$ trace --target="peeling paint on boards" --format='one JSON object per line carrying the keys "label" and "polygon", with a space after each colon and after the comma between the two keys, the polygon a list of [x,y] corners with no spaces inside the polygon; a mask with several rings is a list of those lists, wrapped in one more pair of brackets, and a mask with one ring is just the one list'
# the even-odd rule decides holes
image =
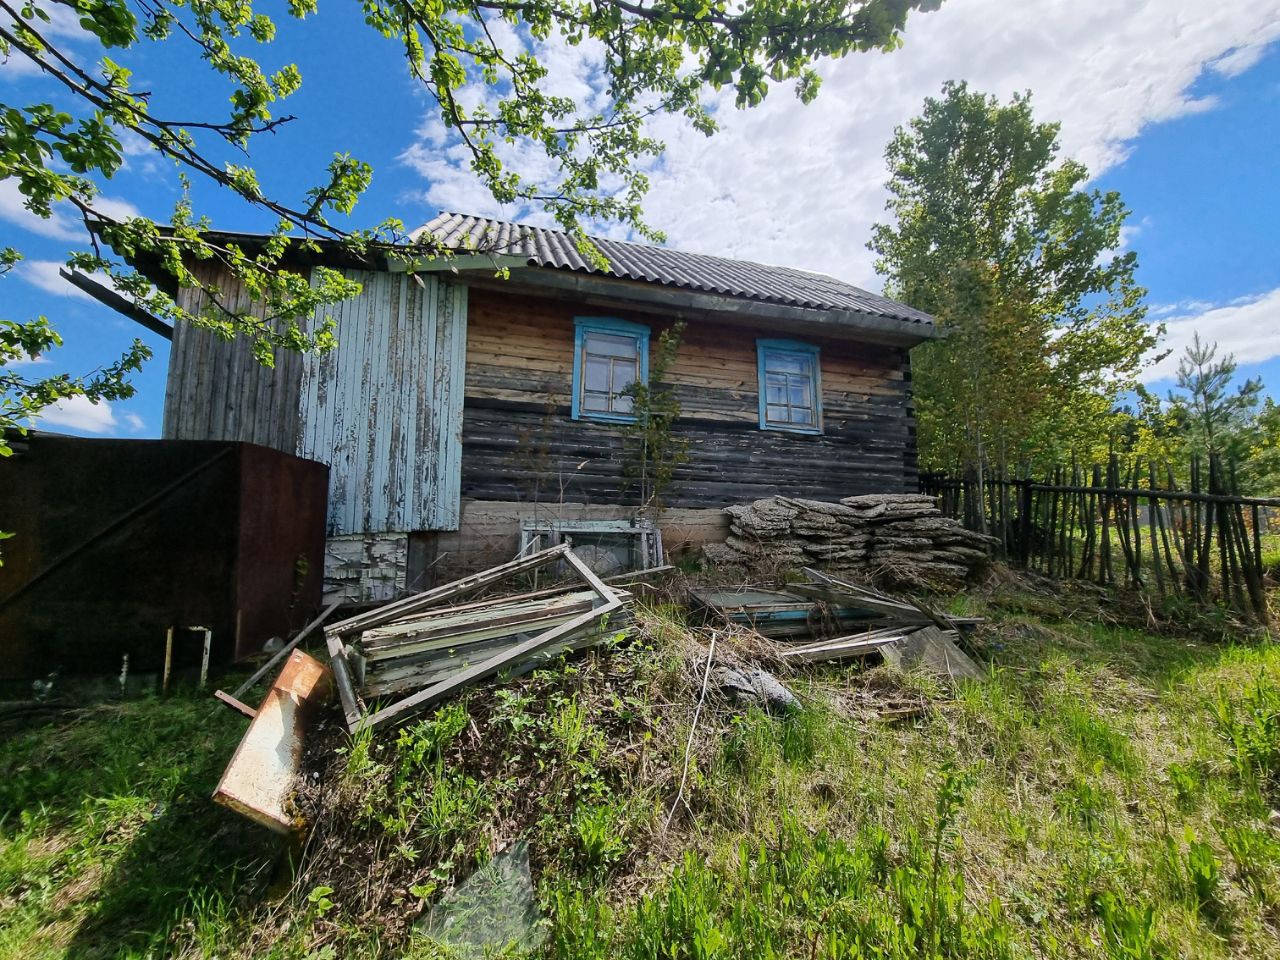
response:
{"label": "peeling paint on boards", "polygon": [[[457,530],[460,514],[461,442],[467,319],[467,289],[429,275],[347,270],[346,276],[363,284],[361,296],[322,311],[337,322],[338,347],[324,355],[302,355],[278,351],[275,369],[260,366],[243,340],[223,341],[205,331],[181,326],[175,332],[167,391],[164,436],[172,438],[242,440],[269,446],[330,465],[328,536],[415,530]],[[220,271],[201,280],[220,284],[230,304],[257,310],[237,283]],[[198,311],[205,306],[203,294],[195,289],[179,292],[186,308]]]}

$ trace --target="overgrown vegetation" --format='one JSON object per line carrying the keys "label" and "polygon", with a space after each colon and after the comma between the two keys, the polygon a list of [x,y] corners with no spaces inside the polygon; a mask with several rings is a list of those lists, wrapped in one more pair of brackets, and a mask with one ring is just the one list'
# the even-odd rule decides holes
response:
{"label": "overgrown vegetation", "polygon": [[933,470],[993,469],[1002,474],[1032,466],[1041,469],[1078,458],[1087,463],[1105,456],[1119,416],[1114,405],[1136,383],[1164,328],[1145,323],[1144,290],[1136,283],[1137,254],[1121,249],[1121,232],[1129,212],[1117,193],[1088,189],[1089,172],[1077,161],[1060,157],[1059,125],[1035,120],[1029,92],[1004,103],[958,82],[948,82],[937,97],[926,98],[921,114],[899,129],[886,148],[890,223],[875,225],[870,243],[889,294],[933,315],[948,337],[916,347],[912,354],[922,464]]}
{"label": "overgrown vegetation", "polygon": [[679,319],[660,333],[646,382],[636,381],[622,391],[632,399],[633,420],[623,427],[624,449],[623,475],[637,487],[641,510],[655,516],[662,512],[664,496],[674,479],[676,470],[688,460],[688,441],[674,433],[673,427],[681,411],[681,404],[673,389],[664,380],[684,338],[685,322]]}
{"label": "overgrown vegetation", "polygon": [[[300,800],[314,827],[295,876],[272,839],[206,799],[244,721],[199,699],[155,700],[97,709],[10,736],[0,753],[0,956],[438,957],[446,954],[411,925],[424,906],[508,843],[528,839],[537,895],[548,923],[545,954],[562,958],[951,957],[1273,957],[1280,951],[1280,837],[1271,812],[1280,800],[1280,651],[1269,645],[1235,646],[1115,624],[1112,610],[1083,617],[1070,599],[1002,584],[998,594],[952,600],[954,612],[985,613],[994,620],[973,642],[995,665],[992,680],[951,690],[928,678],[830,666],[784,677],[807,707],[786,720],[709,701],[696,732],[686,802],[663,830],[676,792],[705,649],[672,607],[643,610],[644,637],[454,702],[394,736],[348,740],[331,729],[317,738],[313,779]],[[918,719],[880,720],[868,707],[907,695],[930,706]]]}

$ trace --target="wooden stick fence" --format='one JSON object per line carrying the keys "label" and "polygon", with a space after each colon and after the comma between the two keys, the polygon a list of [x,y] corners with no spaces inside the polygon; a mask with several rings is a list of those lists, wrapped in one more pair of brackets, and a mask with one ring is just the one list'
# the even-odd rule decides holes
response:
{"label": "wooden stick fence", "polygon": [[921,477],[921,491],[938,497],[941,511],[970,527],[996,536],[1009,563],[1054,577],[1084,579],[1106,586],[1121,585],[1161,596],[1183,595],[1203,604],[1218,602],[1257,622],[1267,622],[1268,608],[1261,534],[1266,508],[1280,506],[1280,499],[1240,496],[1235,490],[1234,470],[1226,469],[1216,456],[1191,459],[1188,489],[1180,489],[1168,464],[1159,469],[1154,462],[1121,464],[1118,457],[1085,470],[1079,464],[1055,468],[1044,481],[967,474],[962,479],[927,473]]}

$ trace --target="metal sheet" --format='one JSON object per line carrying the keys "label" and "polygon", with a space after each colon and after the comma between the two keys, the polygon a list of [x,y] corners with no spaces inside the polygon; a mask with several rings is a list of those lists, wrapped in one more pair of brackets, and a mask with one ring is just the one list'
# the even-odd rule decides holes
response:
{"label": "metal sheet", "polygon": [[[314,615],[321,597],[327,469],[322,465],[252,444],[199,441],[86,439],[33,433],[20,453],[0,460],[0,528],[17,534],[3,543],[5,565],[0,570],[0,680],[29,680],[56,672],[60,677],[120,674],[126,654],[130,677],[162,670],[167,629],[177,628],[173,667],[179,671],[198,668],[202,657],[202,635],[184,629],[196,625],[213,629],[211,663],[217,665],[257,653],[271,636],[288,636]],[[88,488],[92,496],[68,495]]]}
{"label": "metal sheet", "polygon": [[[670,248],[599,238],[591,238],[609,262],[607,276],[780,304],[817,309],[854,311],[933,327],[933,317],[914,308],[825,275],[797,269],[690,253]],[[432,234],[454,250],[477,251],[505,258],[522,257],[530,266],[551,267],[591,274],[602,272],[583,256],[573,238],[563,231],[452,213],[442,213],[415,232]]]}
{"label": "metal sheet", "polygon": [[328,667],[301,651],[295,649],[270,689],[230,761],[213,795],[214,800],[279,833],[290,833],[297,827],[297,818],[290,809],[295,780],[300,768],[308,715],[313,708],[327,699],[332,693],[332,673]]}
{"label": "metal sheet", "polygon": [[466,288],[429,276],[416,279],[400,273],[346,271],[347,276],[363,284],[362,295],[329,311],[337,323],[339,346],[329,354],[304,358],[300,396],[299,454],[331,465],[328,535],[400,531],[457,529],[460,516],[461,439],[466,330]]}

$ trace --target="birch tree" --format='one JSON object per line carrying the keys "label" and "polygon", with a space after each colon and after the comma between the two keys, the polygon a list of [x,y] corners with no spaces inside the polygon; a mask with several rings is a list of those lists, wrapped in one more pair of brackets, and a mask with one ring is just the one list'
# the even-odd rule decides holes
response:
{"label": "birch tree", "polygon": [[1118,398],[1133,385],[1156,344],[1160,329],[1145,323],[1144,293],[1135,280],[1136,254],[1122,249],[1122,229],[1128,212],[1117,193],[1086,189],[1089,174],[1081,163],[1059,157],[1058,124],[1035,121],[1029,92],[1002,103],[959,83],[947,83],[939,97],[926,99],[922,113],[896,132],[887,149],[890,223],[877,224],[870,243],[889,294],[934,315],[946,337],[912,351],[922,466],[936,469],[997,468],[1007,471],[1106,451],[1109,418]]}

